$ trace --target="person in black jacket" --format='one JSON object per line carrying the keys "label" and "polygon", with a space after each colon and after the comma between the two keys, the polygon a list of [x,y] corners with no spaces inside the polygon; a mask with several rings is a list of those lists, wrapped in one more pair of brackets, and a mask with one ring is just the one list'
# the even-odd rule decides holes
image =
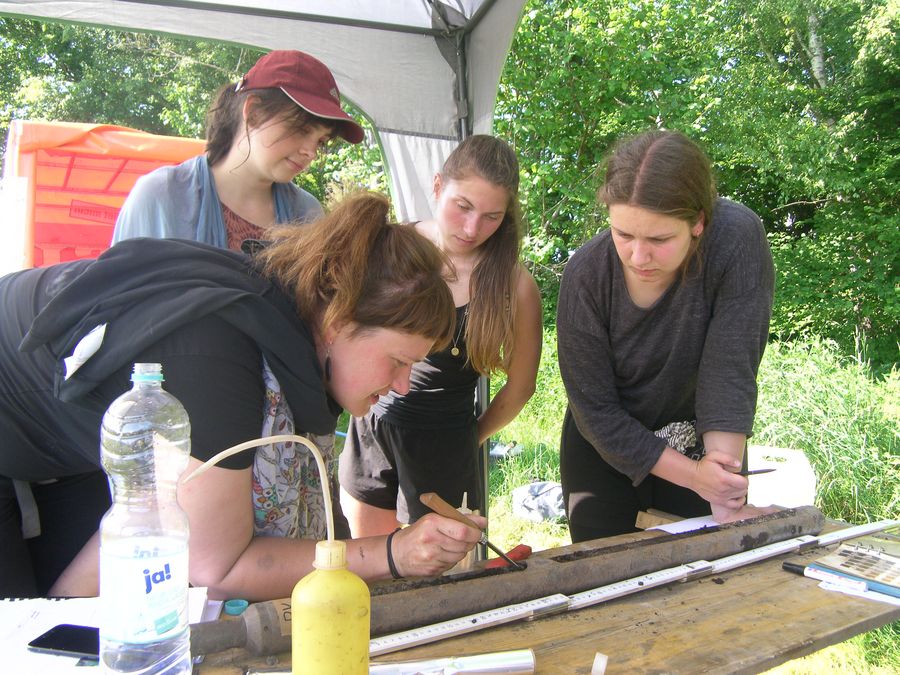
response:
{"label": "person in black jacket", "polygon": [[[411,228],[387,223],[388,201],[367,193],[343,201],[328,217],[303,228],[289,226],[271,231],[274,242],[255,257],[185,240],[134,239],[116,245],[97,259],[17,272],[0,279],[3,324],[0,334],[0,497],[0,596],[89,595],[97,593],[98,521],[110,503],[105,477],[99,469],[99,423],[109,403],[128,388],[133,362],[161,362],[167,390],[183,402],[192,424],[190,470],[223,449],[273,433],[310,433],[333,464],[329,440],[341,408],[360,416],[387,390],[406,391],[412,364],[451,341],[455,307],[442,275],[444,259],[432,244]],[[212,598],[243,597],[252,600],[286,597],[298,579],[311,570],[315,540],[324,538],[324,505],[315,469],[299,471],[308,453],[290,443],[235,455],[179,489],[178,499],[190,518],[190,582],[208,588]],[[436,515],[393,536],[358,539],[348,544],[348,566],[368,580],[389,576],[388,541],[399,575],[438,574],[463,557],[478,539],[476,531]]]}

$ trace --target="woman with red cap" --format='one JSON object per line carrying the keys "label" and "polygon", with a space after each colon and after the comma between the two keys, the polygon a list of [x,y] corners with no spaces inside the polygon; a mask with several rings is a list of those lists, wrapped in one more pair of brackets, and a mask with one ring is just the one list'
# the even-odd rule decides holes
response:
{"label": "woman with red cap", "polygon": [[207,115],[207,153],[173,166],[160,168],[139,179],[122,207],[113,233],[113,243],[133,237],[179,238],[190,239],[239,251],[244,240],[257,240],[270,225],[298,221],[312,221],[323,214],[317,199],[291,182],[309,166],[321,148],[337,135],[354,144],[363,140],[363,129],[341,108],[338,88],[329,69],[314,57],[296,50],[275,50],[260,58],[239,82],[221,87]]}

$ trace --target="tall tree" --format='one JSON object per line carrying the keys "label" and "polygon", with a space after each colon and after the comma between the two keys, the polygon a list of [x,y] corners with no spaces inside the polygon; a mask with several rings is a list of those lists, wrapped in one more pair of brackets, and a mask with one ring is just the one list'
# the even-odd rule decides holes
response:
{"label": "tall tree", "polygon": [[220,85],[236,79],[262,52],[217,43],[180,40],[147,34],[0,17],[0,69],[5,102],[0,113],[0,124],[6,126],[11,118],[34,118],[119,124],[155,133],[195,137],[202,136],[204,115],[211,96]]}
{"label": "tall tree", "polygon": [[899,310],[897,300],[897,181],[898,3],[894,0],[765,0],[747,5],[725,0],[657,0],[648,3],[611,0],[534,0],[528,5],[501,82],[496,130],[515,142],[524,164],[524,190],[531,227],[528,251],[546,288],[550,288],[570,252],[602,225],[593,203],[596,166],[614,138],[655,126],[679,129],[703,143],[715,161],[721,193],[747,204],[761,215],[772,240],[780,280],[772,330],[783,336],[811,332],[838,339],[850,349],[862,336],[882,363],[895,361]]}

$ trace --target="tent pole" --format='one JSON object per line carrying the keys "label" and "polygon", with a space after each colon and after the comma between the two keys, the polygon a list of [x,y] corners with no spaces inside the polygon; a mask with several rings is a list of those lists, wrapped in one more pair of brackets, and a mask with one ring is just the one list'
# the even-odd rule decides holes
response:
{"label": "tent pole", "polygon": [[[457,102],[459,113],[459,128],[458,133],[461,142],[471,135],[468,92],[467,61],[466,55],[467,33],[457,32],[456,37],[457,71]],[[479,469],[482,494],[481,503],[477,505],[479,511],[483,516],[488,517],[489,495],[489,438],[479,448]],[[476,417],[480,417],[484,413],[489,403],[490,395],[489,378],[485,376],[480,376],[477,381],[476,392]],[[478,544],[477,549],[477,558],[483,560],[487,558],[487,550],[485,544]]]}
{"label": "tent pole", "polygon": [[456,36],[457,76],[457,93],[456,97],[457,103],[459,128],[458,133],[460,141],[464,140],[471,135],[470,114],[468,92],[467,57],[466,51],[467,37],[463,32],[456,32]]}

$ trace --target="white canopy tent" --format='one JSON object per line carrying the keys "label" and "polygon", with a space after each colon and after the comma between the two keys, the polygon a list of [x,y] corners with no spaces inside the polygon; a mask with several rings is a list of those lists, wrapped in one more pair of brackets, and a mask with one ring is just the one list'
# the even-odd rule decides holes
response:
{"label": "white canopy tent", "polygon": [[500,73],[525,0],[13,0],[0,0],[0,13],[217,40],[269,49],[301,49],[319,58],[332,70],[343,97],[362,111],[371,122],[389,168],[393,201],[398,217],[407,221],[429,216],[432,177],[457,142],[471,133],[490,133]]}

